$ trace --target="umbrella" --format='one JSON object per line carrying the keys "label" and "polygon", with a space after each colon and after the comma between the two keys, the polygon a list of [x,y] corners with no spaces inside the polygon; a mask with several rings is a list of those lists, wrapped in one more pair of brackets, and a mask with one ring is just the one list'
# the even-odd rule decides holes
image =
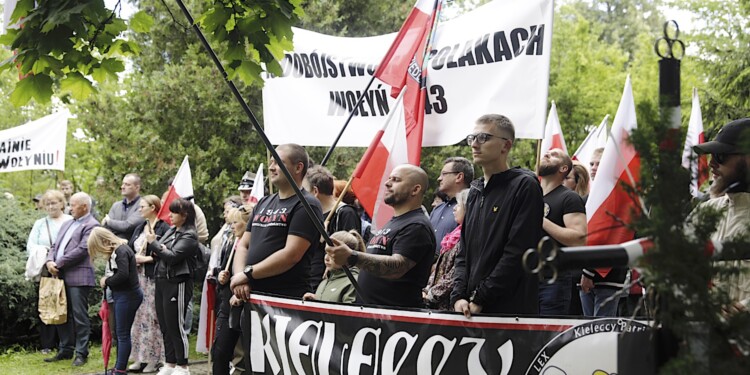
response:
{"label": "umbrella", "polygon": [[101,304],[98,316],[102,319],[102,353],[105,371],[106,372],[108,365],[112,343],[112,339],[109,324],[108,318],[109,312],[109,305],[105,297]]}

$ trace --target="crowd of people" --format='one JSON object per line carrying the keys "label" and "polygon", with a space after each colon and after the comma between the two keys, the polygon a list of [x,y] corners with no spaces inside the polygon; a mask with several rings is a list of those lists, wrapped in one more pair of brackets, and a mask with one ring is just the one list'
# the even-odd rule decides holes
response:
{"label": "crowd of people", "polygon": [[[211,352],[213,374],[229,374],[232,366],[241,371],[251,357],[245,352],[245,364],[235,358],[238,347],[248,351],[251,334],[248,300],[254,291],[298,299],[459,312],[467,317],[480,313],[599,317],[633,313],[636,306],[626,300],[643,291],[624,287],[639,276],[627,268],[567,270],[542,280],[524,271],[521,257],[547,235],[560,246],[577,246],[586,244],[587,228],[585,204],[590,184],[596,177],[603,150],[596,149],[588,169],[557,148],[542,155],[536,172],[508,165],[515,138],[514,124],[506,116],[491,114],[480,117],[466,139],[473,161],[458,156],[446,159],[439,174],[435,203],[429,217],[422,205],[430,183],[427,173],[419,166],[401,165],[393,169],[385,183],[383,202],[393,208],[393,217],[382,227],[372,231],[355,198],[325,167],[312,165],[304,148],[294,144],[279,145],[275,150],[293,179],[289,182],[274,159],[269,162],[268,177],[277,192],[254,202],[248,198],[254,179],[246,173],[239,186],[240,194],[224,200],[224,224],[211,240],[212,257],[206,280],[216,289],[216,332]],[[54,349],[55,331],[59,337],[56,355],[46,361],[73,359],[75,367],[87,362],[89,329],[88,296],[96,285],[107,290],[106,298],[113,304],[113,318],[118,349],[113,374],[138,371],[171,375],[188,374],[188,342],[197,254],[208,238],[204,215],[192,201],[182,198],[169,202],[171,226],[155,216],[164,202],[155,195],[140,196],[140,177],[128,173],[121,186],[123,200],[115,203],[100,223],[91,215],[91,196],[63,188],[46,192],[40,200],[48,215],[34,224],[28,246],[48,246],[47,272],[64,280],[70,309],[68,324],[42,327],[42,349]],[[710,166],[713,172],[712,199],[704,204],[733,207],[718,241],[740,235],[750,219],[747,165],[750,153],[742,139],[750,138],[750,118],[729,123],[714,141],[695,146],[698,152],[712,154]],[[91,259],[98,256],[108,260],[105,273],[96,284]],[[310,210],[330,235],[332,245],[327,245],[306,210]],[[745,281],[737,298],[742,301],[750,295]],[[482,171],[475,179],[475,166]]]}

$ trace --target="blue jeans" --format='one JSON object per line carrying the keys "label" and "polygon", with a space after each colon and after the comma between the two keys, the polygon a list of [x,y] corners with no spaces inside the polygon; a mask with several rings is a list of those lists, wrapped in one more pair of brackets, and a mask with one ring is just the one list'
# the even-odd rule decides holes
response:
{"label": "blue jeans", "polygon": [[126,369],[132,346],[131,337],[131,330],[135,317],[137,311],[143,300],[143,294],[141,288],[128,291],[112,291],[112,297],[114,301],[115,328],[117,339],[117,357],[114,369],[125,371]]}
{"label": "blue jeans", "polygon": [[603,302],[616,293],[619,290],[610,288],[594,287],[589,293],[579,292],[584,316],[603,317],[613,317],[617,316],[618,298],[614,298],[602,306]]}
{"label": "blue jeans", "polygon": [[561,272],[556,280],[553,284],[549,284],[545,281],[539,282],[539,315],[568,315],[570,310],[572,282],[570,273],[565,272]]}
{"label": "blue jeans", "polygon": [[61,325],[56,326],[60,337],[59,354],[66,355],[72,355],[74,350],[77,357],[88,358],[89,351],[88,346],[91,327],[88,312],[88,297],[91,287],[83,286],[84,287],[66,286],[66,296],[68,303],[68,312],[67,322]]}

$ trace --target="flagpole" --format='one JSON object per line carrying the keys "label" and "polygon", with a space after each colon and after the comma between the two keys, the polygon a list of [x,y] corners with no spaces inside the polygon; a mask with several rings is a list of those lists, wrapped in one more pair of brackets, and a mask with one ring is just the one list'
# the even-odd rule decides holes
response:
{"label": "flagpole", "polygon": [[341,137],[348,126],[354,115],[355,109],[359,107],[362,103],[365,97],[365,94],[369,89],[374,81],[375,77],[374,72],[370,80],[366,86],[362,93],[358,99],[355,106],[349,110],[349,114],[343,126],[339,132],[333,143],[328,150],[320,163],[321,166],[325,166]]}
{"label": "flagpole", "polygon": [[[321,166],[325,166],[338,142],[352,119],[356,108],[361,104],[365,97],[364,93],[368,90],[374,81],[376,73],[374,73],[356,104],[350,111],[348,118],[337,136],[334,142],[327,152],[320,164]],[[427,36],[427,43],[425,43],[425,50],[423,53],[422,70],[426,69],[429,53],[431,49],[433,37],[435,32],[442,7],[442,0],[435,0],[435,3],[433,7],[435,17],[433,18],[429,34]],[[422,82],[421,86],[425,85],[427,82]],[[420,145],[422,135],[420,133]]]}
{"label": "flagpole", "polygon": [[[287,180],[293,182],[294,180],[262,128],[251,110],[234,83],[228,76],[221,62],[196,23],[182,0],[176,0],[181,9],[201,42],[232,92],[242,108],[267,149],[271,154]],[[313,224],[329,246],[334,246],[333,242],[323,226],[323,223],[318,219],[309,203],[304,197],[299,187],[296,183],[290,183],[291,186]],[[362,297],[357,281],[353,276],[348,267],[344,266],[342,268],[352,284],[360,300],[364,303],[367,303]]]}
{"label": "flagpole", "polygon": [[354,175],[352,175],[347,182],[339,196],[336,201],[333,207],[330,211],[324,222],[325,229],[327,229],[330,222],[331,221],[336,210],[341,203],[345,195],[349,189],[354,179]]}

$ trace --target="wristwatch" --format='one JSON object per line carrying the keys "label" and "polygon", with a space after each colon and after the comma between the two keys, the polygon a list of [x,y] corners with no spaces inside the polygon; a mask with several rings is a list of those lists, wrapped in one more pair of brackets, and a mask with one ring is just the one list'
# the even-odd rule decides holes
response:
{"label": "wristwatch", "polygon": [[347,259],[347,263],[349,267],[355,267],[358,261],[358,251],[354,250]]}
{"label": "wristwatch", "polygon": [[252,275],[253,271],[253,266],[251,265],[246,265],[243,271],[243,272],[246,276],[248,279],[250,284],[254,280]]}

